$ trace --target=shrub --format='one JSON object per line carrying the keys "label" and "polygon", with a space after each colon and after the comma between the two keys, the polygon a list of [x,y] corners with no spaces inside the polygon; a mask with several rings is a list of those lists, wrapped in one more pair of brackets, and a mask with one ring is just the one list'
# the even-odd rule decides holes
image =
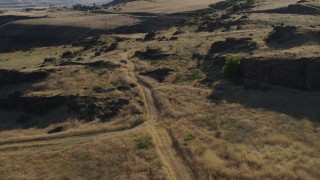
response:
{"label": "shrub", "polygon": [[99,7],[95,6],[96,5],[90,6],[80,4],[76,4],[74,5],[73,5],[72,9],[78,11],[91,11],[99,9]]}
{"label": "shrub", "polygon": [[141,138],[136,139],[136,147],[139,149],[148,149],[154,147],[154,143],[153,142],[152,137],[151,137],[147,135],[148,136],[139,137]]}
{"label": "shrub", "polygon": [[75,57],[79,55],[81,55],[81,51],[77,51],[71,52],[72,51],[67,51],[63,53],[61,57],[61,58],[66,59],[70,59]]}
{"label": "shrub", "polygon": [[270,42],[270,41],[279,39],[281,36],[281,34],[277,31],[274,29],[272,31],[268,33],[268,35],[265,39],[266,42]]}
{"label": "shrub", "polygon": [[196,138],[194,134],[190,133],[186,135],[184,139],[186,142],[190,142]]}
{"label": "shrub", "polygon": [[240,77],[241,73],[240,65],[241,61],[241,58],[239,57],[227,57],[226,60],[225,64],[222,69],[222,72],[226,78],[233,79],[238,79]]}

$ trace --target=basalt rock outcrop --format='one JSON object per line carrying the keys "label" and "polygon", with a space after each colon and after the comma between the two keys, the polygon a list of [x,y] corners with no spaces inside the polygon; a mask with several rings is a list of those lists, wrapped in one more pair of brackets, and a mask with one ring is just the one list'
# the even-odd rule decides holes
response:
{"label": "basalt rock outcrop", "polygon": [[[261,58],[245,58],[241,60],[240,68],[241,66],[241,78],[244,79],[255,80],[261,82],[265,82],[270,84],[294,88],[303,90],[312,91],[320,91],[320,58],[312,58],[290,59],[281,59],[273,58],[275,59]],[[217,68],[221,69],[224,64],[225,58],[221,57],[213,58],[211,62],[206,65],[212,69]],[[210,71],[208,67],[204,71]]]}
{"label": "basalt rock outcrop", "polygon": [[224,41],[219,41],[212,44],[210,52],[213,53],[219,53],[227,51],[251,51],[257,48],[257,43],[253,41],[252,42],[252,38],[242,38],[238,39],[234,38],[228,38]]}
{"label": "basalt rock outcrop", "polygon": [[0,87],[5,85],[16,84],[22,83],[35,81],[46,78],[49,74],[50,73],[46,70],[40,70],[29,72],[23,72],[12,70],[0,69]]}
{"label": "basalt rock outcrop", "polygon": [[147,48],[145,52],[141,51],[137,51],[135,52],[135,56],[140,58],[143,59],[158,60],[163,59],[171,55],[169,54],[165,54],[161,52],[161,49],[157,48]]}
{"label": "basalt rock outcrop", "polygon": [[241,68],[244,78],[251,79],[255,79],[261,81],[267,82],[271,84],[284,86],[313,91],[316,90],[320,90],[320,59],[318,58],[311,59],[307,58],[303,58],[301,59],[296,59],[292,60],[284,59],[243,59],[241,62]]}
{"label": "basalt rock outcrop", "polygon": [[[23,93],[17,92],[12,94],[12,95],[5,99],[0,99],[0,109],[11,111],[24,112],[31,115],[44,115],[49,112],[55,109],[67,105],[69,112],[75,114],[79,119],[83,119],[87,121],[91,121],[97,118],[104,122],[117,115],[121,108],[126,105],[130,103],[130,100],[122,98],[117,99],[105,98],[101,98],[82,96],[52,96],[48,97],[34,96],[23,96]],[[26,122],[28,120],[22,119],[21,123]]]}

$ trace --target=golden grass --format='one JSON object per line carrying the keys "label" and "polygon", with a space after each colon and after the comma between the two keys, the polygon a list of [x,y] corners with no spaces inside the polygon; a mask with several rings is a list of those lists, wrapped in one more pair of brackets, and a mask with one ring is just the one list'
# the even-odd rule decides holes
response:
{"label": "golden grass", "polygon": [[[79,135],[106,132],[120,131],[124,129],[129,129],[144,121],[144,108],[143,102],[137,88],[126,91],[113,90],[106,93],[99,93],[92,90],[96,86],[103,87],[106,91],[119,85],[127,85],[134,82],[128,73],[128,69],[124,67],[113,69],[93,69],[82,66],[68,66],[62,67],[49,65],[44,68],[56,70],[49,77],[39,82],[28,83],[21,85],[13,85],[2,87],[0,93],[1,97],[6,98],[7,94],[15,90],[21,89],[25,92],[24,96],[30,97],[37,96],[43,97],[62,96],[85,96],[99,98],[107,98],[116,99],[120,98],[131,99],[130,104],[126,106],[119,112],[118,116],[105,123],[100,123],[98,119],[91,122],[87,122],[78,118],[76,114],[69,112],[66,106],[54,110],[45,115],[33,117],[31,124],[35,122],[36,124],[29,127],[23,124],[19,124],[15,122],[22,114],[20,113],[0,110],[0,116],[3,118],[0,123],[2,131],[0,132],[1,142],[16,142],[34,139],[41,139],[43,140],[58,137],[74,136]],[[28,70],[33,70],[33,67],[39,66],[43,61],[42,57],[48,56],[49,49],[53,49],[59,52],[57,58],[66,50],[73,50],[70,48],[56,47],[52,47],[48,49],[44,48],[35,49],[33,54],[39,54],[39,57],[35,55],[35,59],[39,59],[40,62],[30,61],[28,57],[24,59],[28,65]],[[18,65],[22,65],[13,61],[14,57],[22,58],[24,52],[11,53],[12,57],[8,63],[15,69],[19,69]],[[48,135],[47,132],[59,126],[64,127],[64,132],[54,135]],[[120,64],[121,58],[112,59],[112,63]],[[82,62],[91,62],[95,60],[87,58]],[[82,56],[87,56],[90,52],[82,52]],[[106,60],[100,57],[98,60]]]}
{"label": "golden grass", "polygon": [[[83,61],[108,60],[121,65],[120,69],[110,70],[92,70],[76,66],[58,67],[46,66],[59,70],[43,81],[31,84],[8,86],[0,91],[0,97],[15,88],[28,89],[26,96],[78,95],[102,98],[131,98],[131,103],[123,108],[117,117],[106,123],[101,123],[97,120],[88,123],[71,116],[62,108],[37,118],[52,123],[46,128],[11,129],[0,132],[1,142],[21,142],[31,140],[45,140],[40,142],[5,145],[0,148],[0,179],[152,179],[165,179],[161,163],[153,149],[137,151],[134,139],[144,136],[143,127],[120,133],[106,135],[108,132],[121,131],[131,126],[137,120],[145,121],[145,107],[142,102],[141,94],[134,88],[127,92],[116,91],[100,94],[91,90],[95,86],[110,88],[122,82],[126,84],[133,82],[130,64],[121,64],[120,61],[132,56],[136,50],[144,50],[149,46],[162,48],[165,53],[174,54],[173,58],[154,62],[140,60],[136,58],[130,59],[136,66],[136,73],[162,67],[168,67],[176,70],[162,84],[146,77],[142,78],[151,85],[154,92],[157,107],[160,111],[161,119],[158,125],[171,129],[180,146],[179,157],[188,156],[183,158],[199,179],[315,179],[319,178],[320,158],[319,152],[320,146],[319,122],[315,120],[318,115],[318,94],[291,90],[284,88],[276,88],[269,93],[245,91],[240,87],[225,85],[221,102],[212,101],[207,98],[213,90],[202,86],[199,82],[205,75],[196,68],[196,61],[191,60],[194,52],[205,56],[213,42],[223,40],[228,37],[251,37],[258,43],[259,47],[252,56],[276,57],[306,57],[319,55],[317,44],[306,44],[286,49],[271,49],[262,41],[271,27],[268,25],[254,24],[258,21],[273,23],[277,22],[298,23],[302,25],[313,25],[317,22],[314,16],[267,15],[259,16],[251,14],[248,24],[242,26],[242,30],[229,32],[201,32],[195,32],[197,26],[178,28],[184,31],[177,41],[155,41],[141,42],[134,39],[143,38],[144,34],[116,35],[127,39],[123,42],[119,42],[119,49],[94,58],[95,49],[82,53]],[[119,21],[112,21],[111,27],[133,22],[131,17],[119,15],[97,15],[69,12],[63,13],[55,12],[49,14],[52,19],[28,20],[17,23],[26,24],[71,25],[77,24],[82,27],[106,29],[106,20],[114,19]],[[29,70],[38,68],[46,57],[58,57],[66,50],[80,50],[67,45],[47,48],[35,48],[31,52],[0,53],[0,66],[9,69],[21,69],[25,67]],[[165,0],[156,2],[133,2],[134,6],[124,6],[121,12],[138,11],[148,8],[148,12],[158,12],[167,13],[192,10],[205,7],[214,1],[186,1],[182,6],[178,0],[169,2]],[[16,119],[20,114],[0,110],[0,116],[7,119],[1,122],[10,127],[12,119]],[[165,36],[170,38],[177,28],[173,27],[157,32],[157,37]],[[260,1],[276,8],[292,1],[272,1]],[[67,131],[52,135],[46,133],[57,126],[63,126]],[[114,42],[113,35],[103,35],[102,40],[107,43]],[[189,134],[195,134],[195,139],[187,142],[184,138]],[[61,122],[53,121],[56,116],[63,117]],[[249,56],[249,54],[240,52],[239,56]],[[311,20],[304,22],[306,16]]]}
{"label": "golden grass", "polygon": [[[168,14],[172,13],[183,12],[191,11],[208,8],[208,6],[217,2],[219,2],[219,0],[200,0],[196,1],[190,0],[159,0],[157,1],[135,1],[127,3],[123,6],[119,6],[119,8],[117,8],[118,5],[115,6],[116,12],[137,12],[158,13],[164,13]],[[111,7],[106,10],[109,11],[115,11],[114,8],[115,7]]]}
{"label": "golden grass", "polygon": [[158,179],[164,179],[165,177],[161,169],[162,166],[153,148],[149,149],[137,150],[135,144],[135,139],[146,134],[137,132],[131,134],[114,137],[99,137],[90,141],[70,142],[66,142],[53,146],[48,145],[44,146],[7,150],[0,152],[0,179],[7,179],[80,179],[147,179],[151,178]]}
{"label": "golden grass", "polygon": [[[313,179],[319,178],[319,173],[316,169],[320,167],[320,157],[318,152],[319,144],[319,136],[317,124],[311,120],[306,119],[302,121],[291,116],[274,111],[270,111],[266,109],[247,107],[237,103],[229,102],[224,102],[217,104],[210,102],[207,98],[207,93],[198,89],[185,88],[173,85],[173,87],[163,86],[156,89],[156,96],[160,101],[162,111],[163,118],[174,130],[174,134],[181,144],[186,148],[191,149],[196,160],[196,164],[194,169],[202,169],[205,171],[199,172],[198,177],[205,179],[211,178],[228,179]],[[195,134],[196,140],[186,144],[183,139],[190,131]],[[274,89],[275,93],[280,93],[282,92]],[[272,94],[265,94],[266,98]],[[243,91],[240,88],[235,91]],[[296,92],[301,95],[302,92]],[[295,108],[289,104],[286,105]]]}
{"label": "golden grass", "polygon": [[80,50],[80,48],[68,46],[53,46],[51,47],[43,47],[31,49],[27,51],[19,51],[3,53],[0,54],[0,67],[3,69],[34,69],[39,67],[43,63],[45,58],[55,58],[59,59],[63,52],[68,51],[75,51]]}

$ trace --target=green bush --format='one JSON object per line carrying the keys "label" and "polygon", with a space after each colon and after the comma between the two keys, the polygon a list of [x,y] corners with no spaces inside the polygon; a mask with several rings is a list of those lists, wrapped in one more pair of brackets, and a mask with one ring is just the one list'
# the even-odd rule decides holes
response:
{"label": "green bush", "polygon": [[272,31],[268,33],[268,35],[265,39],[266,42],[270,42],[270,41],[279,39],[281,36],[281,34],[277,31],[274,29]]}
{"label": "green bush", "polygon": [[75,4],[75,6],[74,4],[72,8],[73,10],[82,11],[91,11],[99,9],[98,7],[94,5],[95,6],[90,6],[79,4]]}
{"label": "green bush", "polygon": [[189,142],[195,139],[196,137],[194,134],[190,133],[186,135],[184,139],[186,142]]}
{"label": "green bush", "polygon": [[232,79],[236,79],[240,78],[241,74],[241,70],[240,66],[241,62],[241,58],[239,57],[227,57],[226,60],[225,64],[222,69],[222,72],[226,78]]}
{"label": "green bush", "polygon": [[152,137],[151,137],[147,135],[148,136],[139,137],[141,138],[136,139],[136,147],[139,149],[148,149],[154,147],[154,143],[153,142]]}

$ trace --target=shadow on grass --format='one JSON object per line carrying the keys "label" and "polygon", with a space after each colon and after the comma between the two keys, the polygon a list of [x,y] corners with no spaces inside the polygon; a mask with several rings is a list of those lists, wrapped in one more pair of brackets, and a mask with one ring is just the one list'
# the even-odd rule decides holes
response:
{"label": "shadow on grass", "polygon": [[320,44],[320,32],[307,31],[309,32],[298,33],[287,39],[281,39],[267,43],[268,47],[272,48],[273,49],[289,49],[295,47],[301,46],[305,44],[313,43],[317,43]]}
{"label": "shadow on grass", "polygon": [[226,85],[227,86],[219,87],[213,91],[209,97],[213,102],[218,103],[224,101],[231,103],[238,103],[246,107],[251,108],[260,109],[264,109],[268,111],[272,111],[288,115],[298,120],[306,119],[310,120],[314,122],[320,123],[320,92],[308,92],[286,88],[278,87],[273,87],[268,91],[244,90],[242,86],[238,86]]}

